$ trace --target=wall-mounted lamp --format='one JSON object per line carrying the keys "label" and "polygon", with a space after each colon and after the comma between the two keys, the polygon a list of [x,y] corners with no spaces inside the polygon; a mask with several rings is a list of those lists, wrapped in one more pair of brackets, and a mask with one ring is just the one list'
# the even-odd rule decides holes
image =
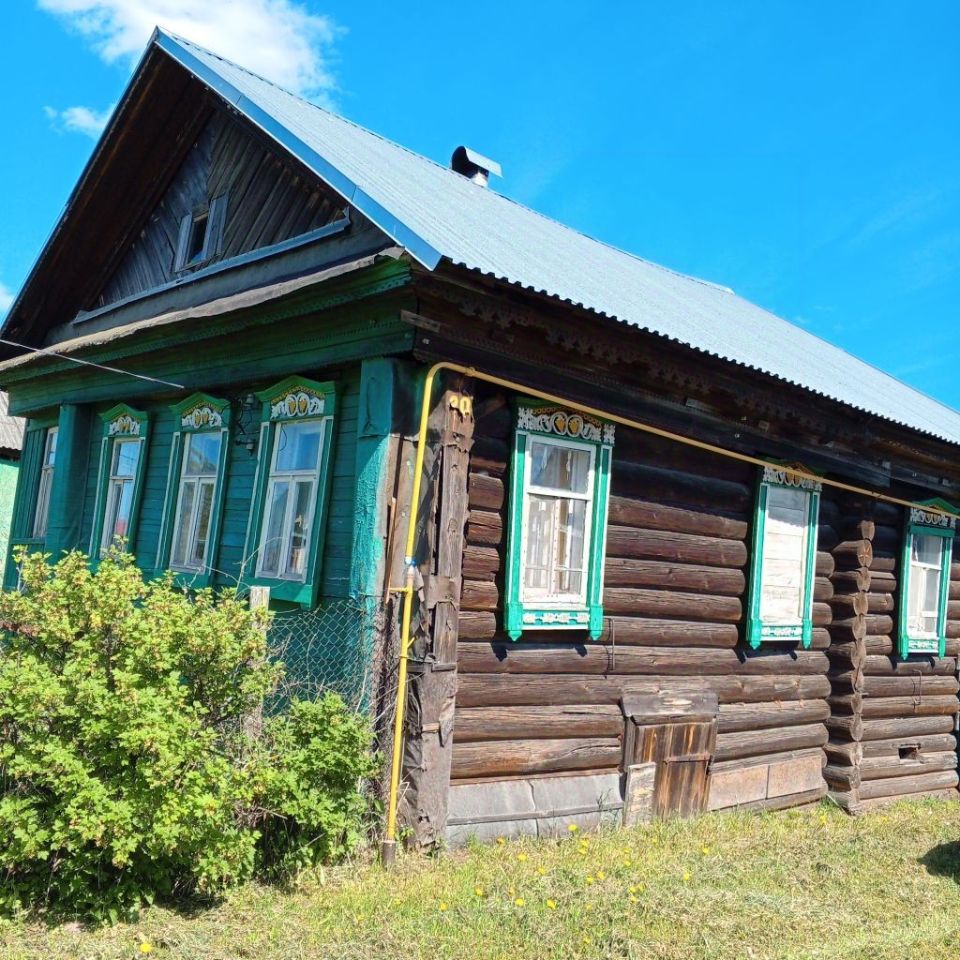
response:
{"label": "wall-mounted lamp", "polygon": [[246,448],[251,455],[256,450],[258,434],[258,419],[256,415],[259,407],[259,402],[256,396],[252,392],[240,397],[234,398],[233,403],[236,409],[235,426],[235,444]]}

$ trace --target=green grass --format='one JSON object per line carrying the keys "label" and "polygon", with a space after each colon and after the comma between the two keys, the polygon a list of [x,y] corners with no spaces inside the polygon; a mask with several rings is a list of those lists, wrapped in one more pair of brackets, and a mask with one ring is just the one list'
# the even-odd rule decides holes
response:
{"label": "green grass", "polygon": [[826,805],[810,810],[763,815],[709,815],[690,822],[659,822],[648,827],[595,834],[574,833],[558,841],[513,841],[465,850],[435,859],[406,855],[390,873],[363,861],[306,878],[296,890],[244,887],[222,904],[187,915],[164,909],[146,911],[139,923],[99,929],[14,922],[0,924],[0,958],[128,958],[145,956],[199,960],[291,960],[295,958],[506,958],[527,960],[584,957],[759,960],[763,958],[897,958],[955,958],[960,950],[960,802],[919,801],[853,819]]}

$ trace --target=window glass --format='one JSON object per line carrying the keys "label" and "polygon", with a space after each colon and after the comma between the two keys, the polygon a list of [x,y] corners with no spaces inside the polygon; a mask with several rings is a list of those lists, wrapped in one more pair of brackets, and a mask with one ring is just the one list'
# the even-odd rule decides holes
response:
{"label": "window glass", "polygon": [[58,435],[58,428],[54,427],[47,430],[44,442],[44,452],[41,464],[37,501],[34,519],[33,536],[38,538],[46,536],[48,524],[50,499],[55,464]]}
{"label": "window glass", "polygon": [[257,575],[303,581],[307,576],[313,523],[318,493],[318,483],[324,428],[324,420],[308,420],[278,424],[275,431],[271,473],[268,484]]}
{"label": "window glass", "polygon": [[198,571],[203,569],[207,559],[207,545],[209,541],[213,501],[218,476],[223,435],[219,431],[185,433],[181,473],[170,563],[173,569]]}
{"label": "window glass", "polygon": [[113,440],[113,448],[111,456],[111,472],[108,482],[104,519],[100,545],[102,553],[109,549],[117,540],[127,538],[130,532],[129,528],[132,509],[135,479],[141,451],[141,441],[137,440]]}
{"label": "window glass", "polygon": [[135,478],[140,452],[140,442],[135,440],[118,440],[114,442],[112,476],[119,478]]}
{"label": "window glass", "polygon": [[588,522],[594,453],[592,449],[574,445],[533,440],[529,449],[528,490],[526,496],[526,542],[524,554],[523,589],[524,599],[538,602],[583,603],[585,598],[586,553],[588,545]]}
{"label": "window glass", "polygon": [[806,579],[808,523],[811,494],[807,491],[770,484],[766,490],[766,507],[763,536],[762,575],[759,615],[761,622],[769,624],[800,624],[805,617],[804,600]]}
{"label": "window glass", "polygon": [[935,637],[937,633],[941,600],[941,582],[945,541],[943,537],[913,534],[911,548],[907,617],[909,635],[916,637]]}

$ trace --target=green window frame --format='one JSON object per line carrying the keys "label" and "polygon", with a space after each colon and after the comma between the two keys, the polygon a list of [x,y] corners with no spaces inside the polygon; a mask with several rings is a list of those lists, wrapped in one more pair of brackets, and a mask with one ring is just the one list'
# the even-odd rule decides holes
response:
{"label": "green window frame", "polygon": [[[812,641],[812,611],[821,483],[793,471],[811,472],[804,467],[796,465],[792,468],[767,466],[762,471],[758,485],[753,528],[747,640],[751,648],[758,649],[764,642],[797,643],[808,650]],[[776,509],[804,516],[801,543],[790,543],[797,538],[787,530],[777,529],[783,521],[771,515]],[[782,609],[791,601],[791,593],[796,597],[796,613]],[[787,553],[787,556],[776,557],[776,552]],[[806,498],[805,502],[797,496],[802,492]],[[801,526],[787,523],[788,527]],[[793,564],[795,573],[788,568]]]}
{"label": "green window frame", "polygon": [[[957,508],[942,499],[937,498],[909,508],[906,518],[901,565],[899,596],[899,648],[901,657],[906,658],[913,654],[945,656],[947,611],[953,542],[956,531],[956,517],[942,511],[956,514]],[[936,583],[937,589],[934,631],[924,630],[918,626],[915,615],[911,616],[911,602],[914,596],[918,598],[929,582]],[[928,559],[924,560],[914,556],[915,548],[919,554],[920,543],[917,538],[931,538],[926,545],[938,547],[938,567]]]}
{"label": "green window frame", "polygon": [[[511,473],[505,597],[505,629],[514,642],[527,630],[585,630],[591,639],[599,639],[603,626],[602,593],[612,454],[615,438],[615,425],[556,406],[535,405],[526,400],[517,406]],[[547,466],[552,452],[558,449],[574,455],[587,453],[587,470],[582,482],[575,479],[572,459],[568,459],[569,486],[537,484],[535,452]],[[544,563],[529,563],[529,553],[536,530],[548,532],[550,542]],[[541,581],[578,583],[578,589],[533,585],[533,570],[541,571]],[[576,512],[582,513],[581,536],[571,535],[576,529]],[[544,519],[535,525],[530,516],[534,508]],[[565,553],[565,564],[556,563],[559,549]],[[567,513],[566,529],[561,526],[561,511]],[[581,542],[579,556],[575,555],[578,538]],[[578,511],[577,502],[585,505]]]}
{"label": "green window frame", "polygon": [[[170,408],[175,425],[172,441],[156,566],[157,573],[168,569],[174,572],[176,583],[199,590],[210,585],[214,576],[214,565],[221,532],[229,452],[230,428],[230,402],[201,393],[195,393]],[[201,470],[191,469],[190,451],[193,446],[216,438],[220,446],[213,453],[216,459],[214,472],[206,466]],[[198,560],[194,552],[200,543],[204,545],[202,557]],[[181,545],[184,549],[182,558],[176,557]]]}
{"label": "green window frame", "polygon": [[[335,382],[318,382],[297,376],[291,376],[256,395],[263,402],[254,497],[245,541],[244,564],[252,573],[244,578],[245,585],[269,587],[271,599],[295,603],[308,608],[315,606],[319,589],[329,496],[332,475],[331,458],[337,401]],[[310,450],[311,424],[320,425],[316,459],[307,465],[281,462],[282,442],[294,442],[298,435],[309,442],[303,449]],[[300,494],[307,490],[306,517],[301,524]],[[271,569],[268,561],[273,556],[277,557],[276,569]],[[278,529],[271,526],[278,517]],[[276,535],[267,535],[276,529]]]}
{"label": "green window frame", "polygon": [[[103,426],[93,526],[90,543],[90,556],[95,562],[117,543],[117,539],[122,536],[122,549],[126,552],[132,550],[135,541],[142,497],[148,448],[149,416],[124,404],[119,404],[100,415]],[[122,523],[124,528],[122,535],[116,533],[116,527]],[[108,513],[112,519],[110,523],[106,522]]]}

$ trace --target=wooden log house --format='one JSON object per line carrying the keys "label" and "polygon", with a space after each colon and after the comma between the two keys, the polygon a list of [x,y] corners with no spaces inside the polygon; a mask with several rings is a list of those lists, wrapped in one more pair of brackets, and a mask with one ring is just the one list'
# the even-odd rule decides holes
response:
{"label": "wooden log house", "polygon": [[[810,803],[830,793],[852,813],[897,796],[956,795],[960,570],[952,552],[960,490],[960,415],[724,289],[656,266],[587,238],[505,199],[486,183],[497,164],[461,147],[449,168],[420,157],[288,93],[197,46],[158,30],[3,328],[8,349],[0,371],[13,414],[29,418],[10,541],[43,552],[129,550],[151,576],[171,569],[184,587],[240,588],[282,612],[331,610],[345,602],[366,613],[361,631],[322,654],[375,679],[367,704],[388,714],[395,692],[402,584],[413,582],[409,683],[403,690],[401,817],[419,843],[564,829],[566,825],[734,808],[773,809]],[[403,532],[412,515],[415,551],[407,557]],[[426,430],[417,420],[427,381]]]}

